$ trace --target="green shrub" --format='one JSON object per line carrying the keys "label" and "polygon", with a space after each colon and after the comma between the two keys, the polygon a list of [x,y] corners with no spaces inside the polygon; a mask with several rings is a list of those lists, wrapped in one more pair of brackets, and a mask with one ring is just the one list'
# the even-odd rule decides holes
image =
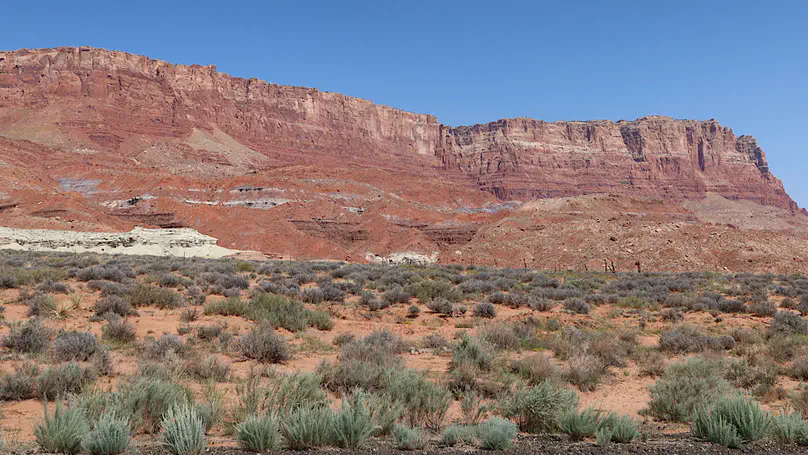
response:
{"label": "green shrub", "polygon": [[558,368],[548,354],[544,353],[538,353],[513,362],[511,366],[511,370],[525,380],[531,385],[535,385],[558,377]]}
{"label": "green shrub", "polygon": [[628,443],[640,436],[637,423],[628,416],[618,416],[614,414],[610,414],[604,421],[601,430],[607,430],[609,434],[609,442],[613,441],[619,443]]}
{"label": "green shrub", "polygon": [[450,368],[453,369],[463,364],[470,364],[475,366],[484,371],[490,369],[492,361],[492,354],[486,345],[464,333],[461,336],[460,341],[455,347],[452,352],[452,358]]}
{"label": "green shrub", "polygon": [[452,447],[460,444],[464,444],[468,445],[473,443],[477,434],[477,425],[462,425],[454,424],[446,427],[441,434],[441,445],[448,447]]}
{"label": "green shrub", "polygon": [[308,324],[318,330],[324,331],[328,331],[333,329],[334,323],[329,313],[324,311],[311,311],[308,315]]}
{"label": "green shrub", "polygon": [[775,441],[786,444],[795,443],[802,445],[808,445],[808,423],[803,419],[799,413],[794,412],[792,413],[784,413],[780,415],[771,417],[770,434]]}
{"label": "green shrub", "polygon": [[367,405],[366,398],[362,392],[356,392],[350,397],[343,396],[340,411],[334,416],[333,421],[334,438],[340,447],[355,449],[359,447],[370,437],[378,431],[379,427],[373,422],[373,417]]}
{"label": "green shrub", "polygon": [[250,303],[248,317],[257,322],[265,322],[274,327],[278,327],[283,328],[292,332],[297,332],[305,330],[308,325],[309,312],[301,302],[273,294],[260,293],[255,295]]}
{"label": "green shrub", "polygon": [[235,429],[235,435],[240,447],[251,452],[266,452],[279,449],[281,445],[281,438],[278,418],[272,415],[260,414],[262,415],[251,415],[243,422],[237,425]]}
{"label": "green shrub", "polygon": [[50,341],[51,331],[47,328],[37,319],[31,319],[20,325],[11,325],[9,334],[2,338],[2,345],[7,348],[20,353],[35,354],[43,352],[48,348]]}
{"label": "green shrub", "polygon": [[769,417],[756,401],[738,395],[731,397],[721,397],[711,404],[699,406],[693,413],[691,430],[695,437],[701,439],[732,447],[737,447],[742,443],[760,440],[767,434],[770,423]]}
{"label": "green shrub", "polygon": [[281,363],[287,361],[292,357],[286,341],[281,335],[276,334],[273,326],[266,324],[260,324],[248,333],[237,340],[236,347],[241,354],[245,357],[263,363]]}
{"label": "green shrub", "polygon": [[400,401],[393,399],[388,393],[371,393],[366,395],[366,404],[371,415],[373,422],[377,428],[376,435],[388,435],[397,421],[401,418],[404,412],[404,407]]}
{"label": "green shrub", "polygon": [[207,445],[204,428],[202,420],[198,415],[194,406],[187,404],[173,406],[166,411],[161,420],[161,441],[174,455],[197,455],[203,452]]}
{"label": "green shrub", "polygon": [[450,302],[456,302],[462,300],[462,294],[449,283],[444,281],[429,280],[425,280],[407,287],[407,290],[418,298],[421,303],[425,304],[433,299],[440,298],[444,299]]}
{"label": "green shrub", "polygon": [[300,407],[290,413],[283,418],[282,429],[282,433],[288,447],[293,450],[304,450],[315,447],[325,446],[331,444],[334,439],[333,424],[334,414],[327,406],[317,406],[315,407]]}
{"label": "green shrub", "polygon": [[613,435],[612,430],[606,427],[600,427],[595,434],[596,444],[599,446],[604,447],[610,444],[613,439]]}
{"label": "green shrub", "polygon": [[325,406],[328,402],[326,393],[320,386],[323,378],[317,374],[296,372],[285,376],[279,381],[265,391],[266,407],[282,416],[302,407],[314,407]]}
{"label": "green shrub", "polygon": [[678,422],[685,422],[689,420],[694,410],[704,403],[710,402],[730,391],[731,386],[723,377],[720,366],[701,358],[693,358],[685,361],[670,364],[661,378],[649,388],[651,398],[648,407],[644,412],[657,419]]}
{"label": "green shrub", "polygon": [[33,364],[23,364],[15,369],[14,373],[3,376],[0,380],[0,400],[17,401],[35,398],[37,396],[36,389],[36,381],[39,374],[39,369]]}
{"label": "green shrub", "polygon": [[395,425],[393,428],[391,433],[395,443],[396,448],[403,450],[419,450],[424,448],[428,442],[428,438],[419,428],[413,428],[402,425]]}
{"label": "green shrub", "polygon": [[549,380],[528,388],[521,388],[504,397],[501,403],[501,413],[508,418],[515,418],[521,431],[532,433],[547,433],[559,430],[560,416],[576,409],[578,400],[576,393],[559,386]]}
{"label": "green shrub", "polygon": [[146,377],[139,377],[124,389],[124,395],[122,399],[121,407],[125,415],[129,415],[134,425],[148,433],[152,433],[158,429],[163,418],[170,409],[188,404],[193,401],[193,393],[185,387],[170,380]]}
{"label": "green shrub", "polygon": [[248,302],[242,301],[239,297],[234,297],[226,300],[216,300],[206,304],[204,306],[203,314],[208,315],[235,316],[245,317],[249,314],[250,306]]}
{"label": "green shrub", "polygon": [[72,362],[66,364],[53,366],[45,370],[36,380],[36,388],[39,396],[45,396],[53,398],[62,397],[68,394],[78,394],[89,384],[95,380],[95,375],[90,369],[82,369],[78,363]]}
{"label": "green shrub", "polygon": [[104,412],[94,424],[92,430],[87,434],[82,443],[83,450],[93,455],[116,455],[126,452],[129,446],[131,439],[131,434],[128,419],[117,417],[114,413]]}
{"label": "green shrub", "polygon": [[404,416],[411,426],[421,425],[435,431],[439,430],[444,420],[450,404],[453,400],[451,393],[445,388],[428,380],[419,372],[405,369],[394,373],[389,379],[388,392],[392,398],[401,402],[404,407]]}
{"label": "green shrub", "polygon": [[473,314],[474,316],[482,318],[494,318],[496,315],[496,311],[495,307],[492,303],[488,302],[480,302],[474,307]]}
{"label": "green shrub", "polygon": [[478,426],[478,436],[480,440],[480,447],[487,450],[501,450],[510,447],[517,433],[517,425],[511,421],[497,417],[493,417]]}
{"label": "green shrub", "polygon": [[182,295],[169,289],[151,286],[142,284],[138,284],[130,296],[130,302],[134,307],[145,306],[154,306],[163,309],[173,309],[181,307],[185,305]]}
{"label": "green shrub", "polygon": [[580,411],[574,410],[563,413],[559,419],[559,429],[564,433],[570,436],[571,441],[580,441],[587,437],[593,436],[601,427],[603,423],[603,415],[601,411],[594,408],[586,408]]}
{"label": "green shrub", "polygon": [[44,422],[37,423],[34,429],[34,436],[39,446],[47,452],[74,454],[81,452],[82,441],[90,430],[83,409],[76,407],[65,408],[58,402],[52,417],[49,413],[45,402],[44,417]]}

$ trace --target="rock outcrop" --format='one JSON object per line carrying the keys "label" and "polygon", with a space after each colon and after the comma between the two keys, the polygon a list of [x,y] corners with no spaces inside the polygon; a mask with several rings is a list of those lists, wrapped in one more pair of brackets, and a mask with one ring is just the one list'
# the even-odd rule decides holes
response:
{"label": "rock outcrop", "polygon": [[[647,117],[632,121],[547,122],[521,118],[463,127],[443,126],[434,116],[407,112],[360,99],[310,88],[284,86],[222,74],[213,66],[175,65],[141,56],[101,49],[68,47],[0,52],[0,200],[0,224],[13,227],[90,231],[127,231],[136,226],[195,229],[218,239],[229,248],[255,250],[282,257],[364,260],[367,251],[383,257],[404,252],[429,255],[439,250],[438,261],[527,265],[526,249],[536,249],[535,241],[518,240],[552,235],[554,223],[569,220],[570,212],[545,218],[526,213],[522,203],[542,199],[603,195],[606,201],[618,196],[634,204],[651,204],[679,221],[684,201],[700,204],[709,194],[733,201],[748,201],[778,209],[777,217],[794,216],[789,230],[801,232],[803,214],[769,169],[764,152],[752,136],[737,136],[714,120],[700,121]],[[583,250],[559,256],[559,266],[603,259]],[[510,228],[506,246],[490,243]],[[759,267],[740,262],[742,269]]]}

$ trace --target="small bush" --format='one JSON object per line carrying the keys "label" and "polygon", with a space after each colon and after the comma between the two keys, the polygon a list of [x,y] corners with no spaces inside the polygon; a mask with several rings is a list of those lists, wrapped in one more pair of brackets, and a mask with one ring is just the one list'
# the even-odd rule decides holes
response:
{"label": "small bush", "polygon": [[572,441],[580,441],[587,437],[592,437],[601,428],[603,421],[603,417],[602,412],[594,408],[586,408],[580,411],[574,410],[566,412],[559,417],[559,427],[561,431],[569,436]]}
{"label": "small bush", "polygon": [[202,420],[197,413],[195,407],[186,404],[170,407],[161,420],[161,439],[163,444],[175,455],[199,455],[204,451],[207,445],[204,427]]}
{"label": "small bush", "polygon": [[801,417],[799,413],[784,413],[780,415],[771,417],[770,434],[773,439],[777,442],[785,444],[789,444],[796,443],[803,446],[808,444],[808,423]]}
{"label": "small bush", "polygon": [[426,301],[426,307],[431,311],[448,316],[455,316],[455,304],[447,299],[441,297],[437,297]]}
{"label": "small bush", "polygon": [[533,310],[541,312],[547,312],[552,310],[555,306],[555,302],[549,299],[541,297],[531,297],[529,305]]}
{"label": "small bush", "polygon": [[260,324],[247,334],[239,338],[236,343],[237,350],[245,357],[264,363],[281,363],[287,361],[292,357],[286,341],[283,337],[275,333],[275,331],[270,325]]}
{"label": "small bush", "polygon": [[10,326],[10,332],[2,340],[2,345],[14,351],[22,353],[33,354],[41,353],[48,348],[50,341],[51,331],[47,328],[37,319],[31,319],[20,325],[14,325]]}
{"label": "small bush", "polygon": [[731,386],[723,377],[720,366],[701,358],[693,358],[685,361],[670,364],[661,378],[653,385],[649,387],[651,397],[648,408],[645,412],[657,419],[678,422],[685,422],[689,420],[694,410],[704,403],[710,402],[727,393]]}
{"label": "small bush", "polygon": [[450,369],[455,369],[464,364],[474,365],[481,370],[486,371],[490,369],[493,356],[489,347],[468,335],[463,334],[459,342],[454,348],[452,352],[452,359],[450,365]]}
{"label": "small bush", "polygon": [[315,407],[301,407],[293,411],[284,417],[282,427],[282,433],[288,447],[293,450],[304,450],[315,447],[319,447],[328,445],[334,440],[333,423],[334,416],[332,411],[326,406],[317,406]]}
{"label": "small bush", "polygon": [[538,353],[513,362],[511,370],[527,381],[531,385],[535,385],[558,377],[558,369],[548,354],[544,353]]}
{"label": "small bush", "polygon": [[399,286],[397,286],[385,292],[382,296],[382,300],[390,304],[403,303],[408,303],[411,298],[411,294]]}
{"label": "small bush", "polygon": [[193,396],[192,391],[169,379],[140,376],[126,387],[121,402],[121,408],[125,415],[131,416],[131,420],[136,427],[142,428],[145,432],[150,433],[157,431],[164,417],[171,408],[178,406],[189,404]]}
{"label": "small bush", "polygon": [[145,353],[147,357],[155,359],[162,359],[172,355],[176,355],[180,357],[184,357],[190,354],[190,349],[178,336],[171,334],[164,334],[159,338],[151,342],[150,344],[146,346]]}
{"label": "small bush", "polygon": [[219,300],[213,301],[204,305],[203,314],[208,315],[235,316],[246,317],[250,311],[250,306],[248,302],[242,301],[239,297],[234,297],[226,300]]}
{"label": "small bush", "polygon": [[281,445],[281,438],[279,420],[275,416],[262,414],[260,415],[251,415],[243,422],[237,425],[235,429],[235,435],[240,447],[248,451],[255,452],[268,452],[274,450],[279,449]]}
{"label": "small bush", "polygon": [[627,416],[617,416],[611,413],[603,422],[601,429],[607,430],[609,434],[609,442],[628,443],[640,436],[637,423]]}
{"label": "small bush", "polygon": [[10,401],[16,401],[36,398],[36,379],[39,374],[38,368],[32,364],[25,364],[16,368],[14,373],[3,376],[0,382],[0,399]]}
{"label": "small bush", "polygon": [[131,304],[136,307],[145,306],[154,306],[161,309],[174,309],[184,306],[185,302],[180,294],[169,289],[139,284],[134,290],[130,297]]}
{"label": "small bush", "polygon": [[131,433],[129,427],[129,422],[124,418],[117,417],[114,413],[104,412],[94,424],[92,429],[83,440],[82,444],[83,450],[93,455],[116,455],[126,452],[129,446],[131,439]]}
{"label": "small bush", "polygon": [[693,414],[691,429],[695,437],[701,439],[735,448],[739,447],[742,443],[760,440],[767,434],[770,423],[769,417],[766,412],[761,409],[758,403],[741,396],[724,397],[707,406],[700,406]]}
{"label": "small bush", "polygon": [[588,314],[590,310],[590,305],[583,300],[578,298],[569,298],[564,300],[563,306],[566,311],[577,314]]}
{"label": "small bush", "polygon": [[805,320],[797,314],[789,311],[778,311],[773,318],[770,325],[770,331],[774,333],[797,334],[804,334],[808,333],[808,321]]}
{"label": "small bush", "polygon": [[569,360],[569,367],[568,378],[571,383],[575,385],[583,392],[595,390],[600,382],[602,376],[605,371],[605,367],[599,358],[592,355],[584,354],[575,356]]}
{"label": "small bush", "polygon": [[113,313],[123,317],[136,314],[136,312],[132,307],[129,302],[116,295],[110,295],[97,301],[94,307],[95,316],[102,317],[108,313]]}
{"label": "small bush", "polygon": [[477,425],[461,425],[453,424],[445,428],[441,434],[441,445],[448,447],[452,447],[461,444],[472,444],[476,438],[477,432]]}
{"label": "small bush", "polygon": [[180,321],[184,323],[194,322],[198,319],[200,315],[199,311],[195,308],[188,308],[183,310],[180,314]]}
{"label": "small bush", "polygon": [[81,452],[81,445],[89,429],[83,409],[76,407],[65,408],[58,402],[52,417],[49,413],[45,402],[44,422],[37,423],[34,429],[34,436],[39,446],[47,452],[74,454]]}
{"label": "small bush", "polygon": [[479,302],[474,308],[473,312],[474,316],[484,318],[493,318],[496,316],[496,312],[495,308],[493,304],[489,302]]}
{"label": "small bush", "polygon": [[341,407],[334,417],[333,422],[334,436],[337,443],[340,447],[352,449],[357,449],[380,428],[374,423],[372,414],[368,408],[364,394],[359,392],[350,397],[343,397]]}
{"label": "small bush", "polygon": [[87,332],[77,332],[72,331],[68,332],[63,332],[56,336],[52,345],[52,356],[54,360],[58,362],[65,361],[86,361],[101,348],[99,343],[94,334]]}
{"label": "small bush", "polygon": [[418,428],[413,428],[402,425],[395,425],[392,430],[392,434],[396,448],[403,450],[420,450],[424,448],[428,441],[428,436]]}
{"label": "small bush", "polygon": [[497,417],[492,418],[480,424],[478,428],[478,436],[480,439],[480,447],[486,450],[501,450],[510,447],[517,433],[517,425],[511,421]]}
{"label": "small bush", "polygon": [[556,431],[559,427],[561,414],[574,410],[577,406],[578,398],[575,392],[566,389],[557,385],[551,381],[546,381],[535,386],[527,388],[521,388],[504,397],[501,402],[501,411],[504,417],[516,419],[521,431],[532,433],[544,433]]}
{"label": "small bush", "polygon": [[36,380],[36,387],[39,395],[56,398],[63,397],[68,394],[78,394],[89,384],[95,380],[95,375],[90,369],[82,369],[78,363],[71,362],[66,364],[53,366],[45,370]]}
{"label": "small bush", "polygon": [[757,316],[765,317],[769,317],[774,315],[777,311],[777,307],[775,303],[771,301],[765,300],[767,301],[752,303],[749,307],[749,312]]}

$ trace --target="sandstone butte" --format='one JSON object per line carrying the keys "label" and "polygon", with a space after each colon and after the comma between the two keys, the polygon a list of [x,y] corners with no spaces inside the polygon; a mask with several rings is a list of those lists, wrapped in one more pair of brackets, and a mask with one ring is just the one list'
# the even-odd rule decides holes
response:
{"label": "sandstone butte", "polygon": [[441,124],[435,116],[411,113],[345,95],[233,77],[216,71],[215,66],[176,65],[136,55],[93,48],[65,48],[0,51],[0,225],[7,227],[119,232],[137,227],[189,227],[216,238],[222,247],[258,251],[273,258],[363,260],[405,252],[423,253],[446,263],[536,267],[554,269],[599,270],[612,263],[619,270],[676,270],[808,272],[808,219],[769,169],[764,152],[752,136],[738,136],[717,121],[676,120],[658,115],[631,121],[542,121],[525,118],[505,119],[482,125],[454,127]]}

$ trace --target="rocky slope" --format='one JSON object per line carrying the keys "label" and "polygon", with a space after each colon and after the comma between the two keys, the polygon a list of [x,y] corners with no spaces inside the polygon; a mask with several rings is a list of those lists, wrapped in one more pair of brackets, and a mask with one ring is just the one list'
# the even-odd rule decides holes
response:
{"label": "rocky slope", "polygon": [[[410,113],[364,100],[307,88],[282,86],[220,74],[214,67],[176,65],[130,54],[91,48],[59,48],[0,52],[0,165],[6,177],[0,183],[0,222],[6,226],[85,230],[126,231],[134,226],[191,227],[218,238],[229,248],[252,249],[288,256],[361,260],[370,253],[381,255],[409,251],[430,255],[439,251],[441,260],[494,261],[498,255],[480,236],[504,220],[523,217],[520,203],[543,198],[574,197],[597,194],[649,200],[673,214],[681,212],[683,201],[702,201],[708,194],[770,206],[782,210],[778,216],[800,227],[803,216],[768,167],[765,155],[752,136],[738,136],[717,122],[648,117],[633,121],[546,122],[523,118],[455,128],[440,124],[434,116]],[[582,252],[572,262],[600,261],[602,253]]]}

